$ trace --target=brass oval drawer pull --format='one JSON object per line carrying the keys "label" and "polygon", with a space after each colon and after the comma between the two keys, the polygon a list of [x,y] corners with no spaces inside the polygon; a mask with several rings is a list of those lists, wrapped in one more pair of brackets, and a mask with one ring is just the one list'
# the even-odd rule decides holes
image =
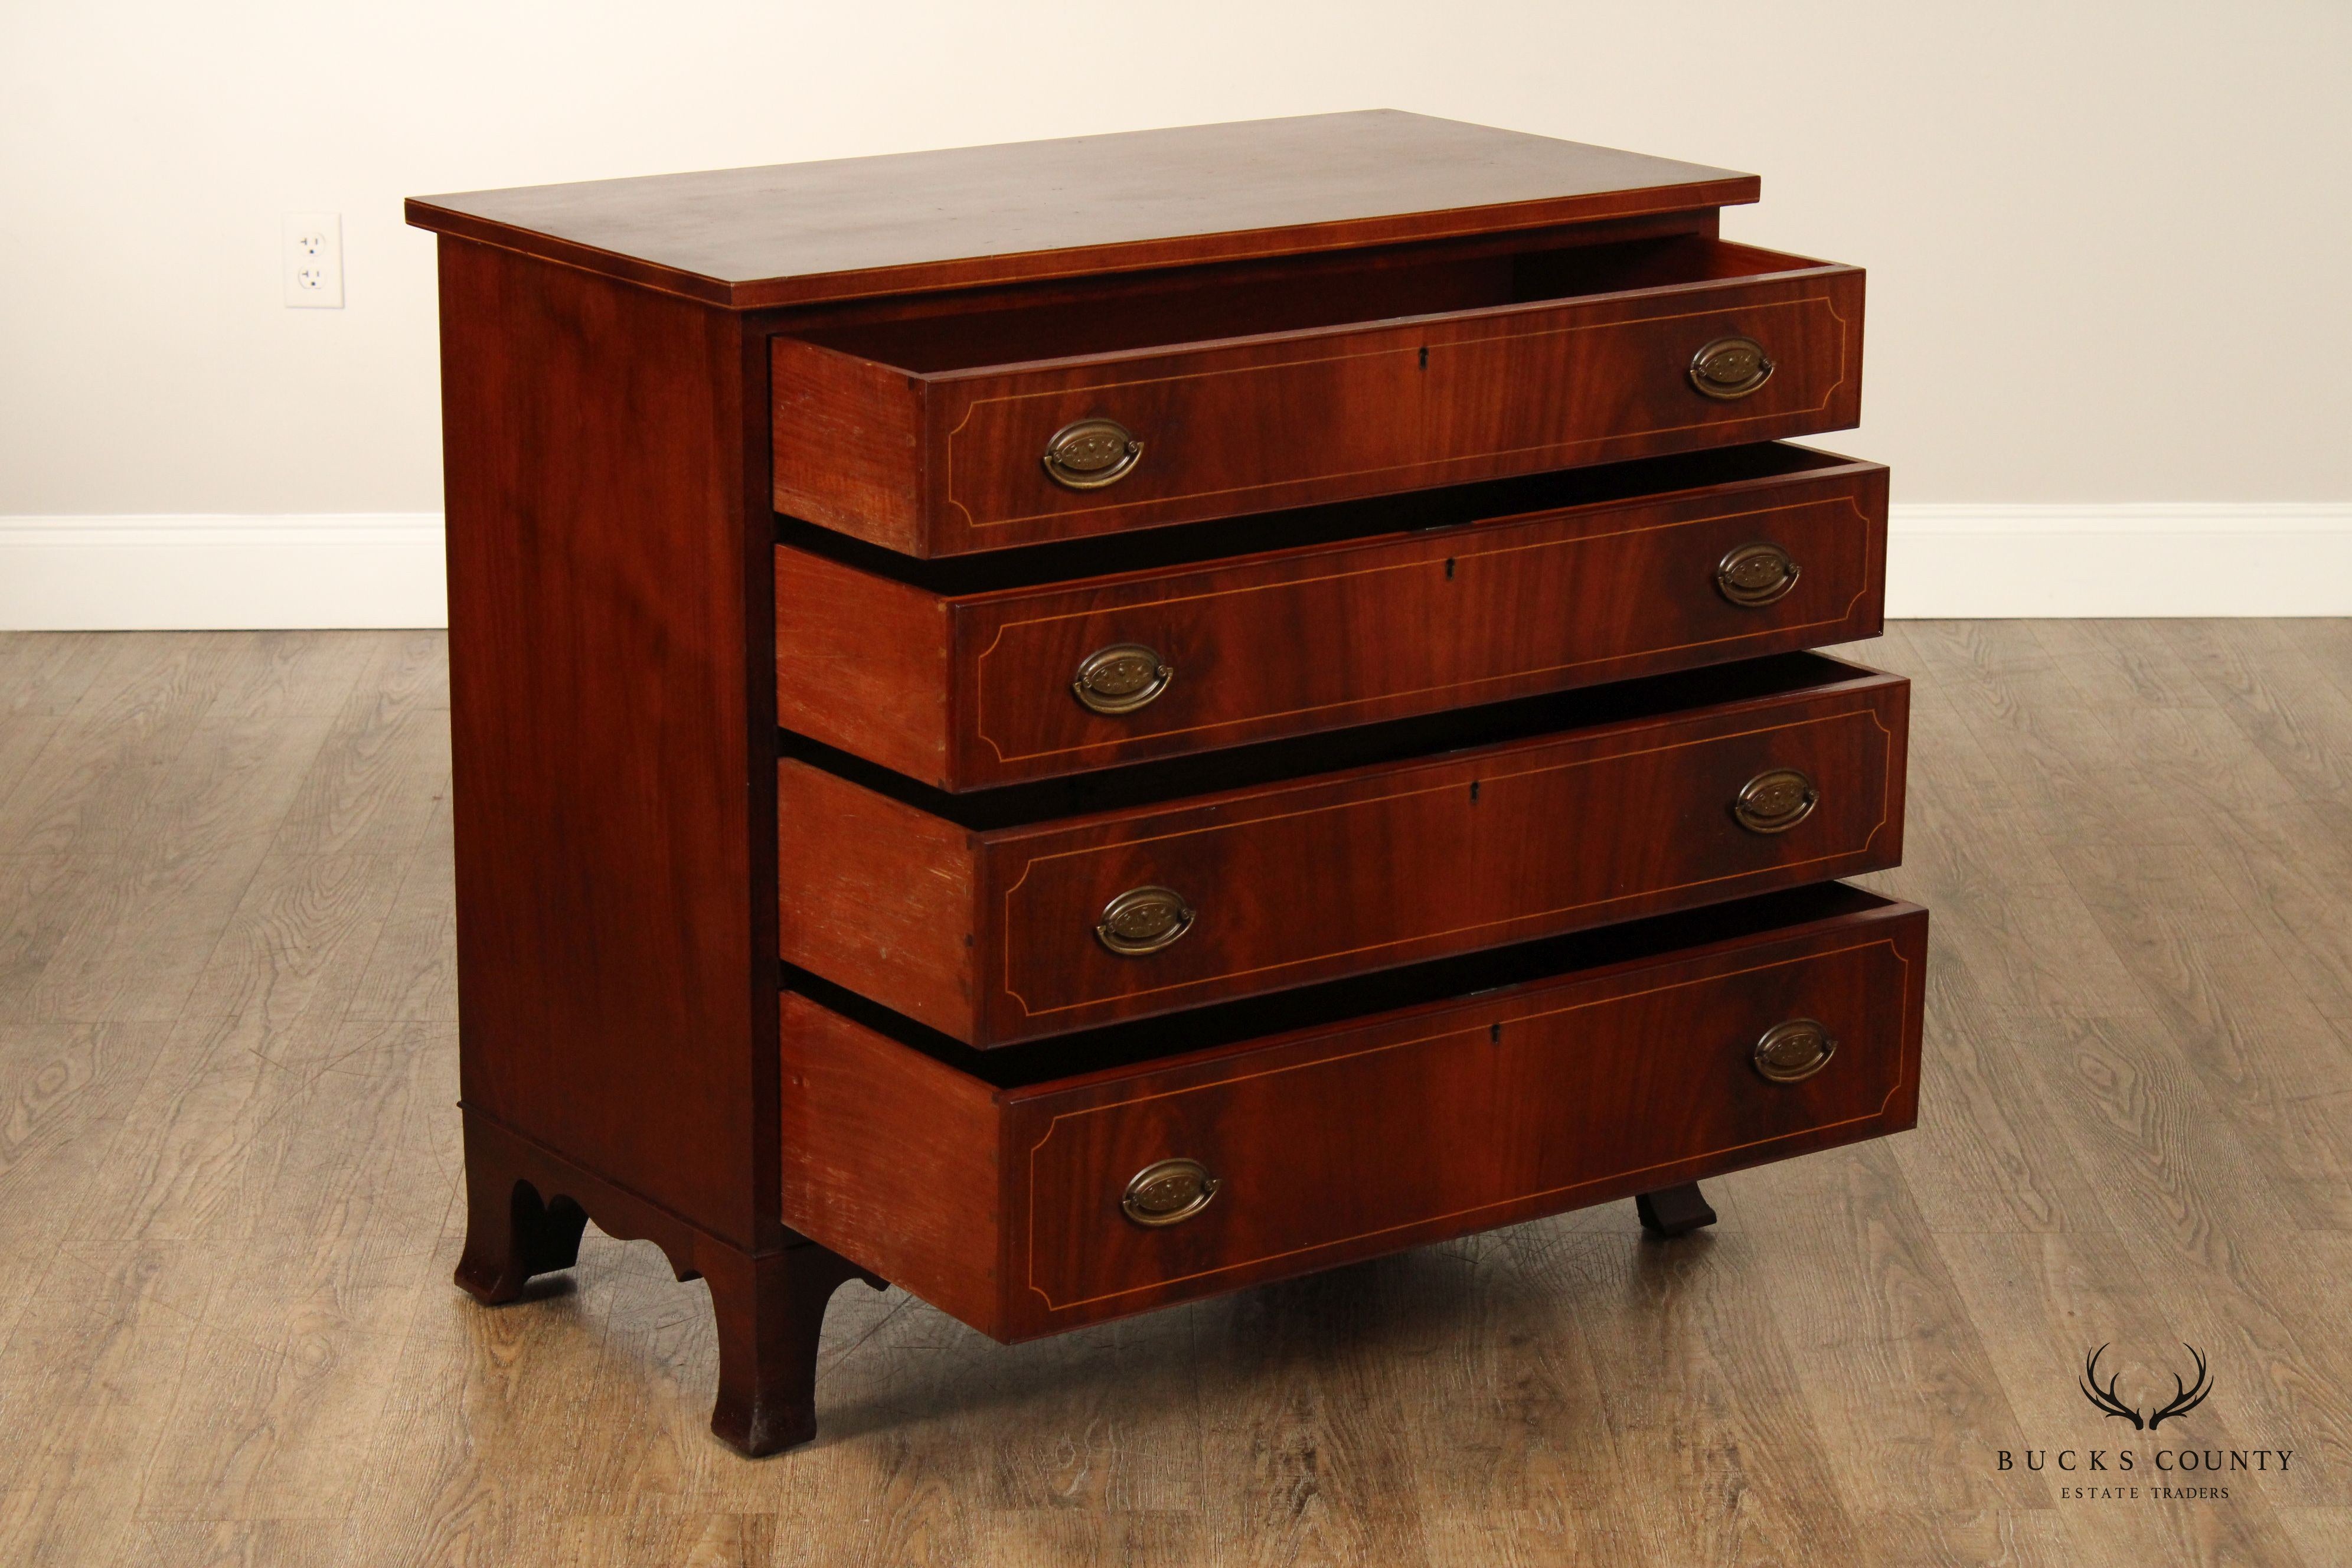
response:
{"label": "brass oval drawer pull", "polygon": [[1719,561],[1715,574],[1717,589],[1728,602],[1746,608],[1769,605],[1785,596],[1795,585],[1801,569],[1783,547],[1768,542],[1755,542],[1734,548]]}
{"label": "brass oval drawer pull", "polygon": [[1042,459],[1047,474],[1055,483],[1073,490],[1090,490],[1110,486],[1129,474],[1139,461],[1144,443],[1114,420],[1097,417],[1077,420],[1064,426],[1050,438]]}
{"label": "brass oval drawer pull", "polygon": [[1709,397],[1728,402],[1754,394],[1769,381],[1776,366],[1759,342],[1746,336],[1727,336],[1707,342],[1694,354],[1688,368],[1689,379],[1696,390]]}
{"label": "brass oval drawer pull", "polygon": [[1182,937],[1193,923],[1197,913],[1179,893],[1161,886],[1144,886],[1119,894],[1106,906],[1095,930],[1098,939],[1108,951],[1123,956],[1144,955],[1165,949]]}
{"label": "brass oval drawer pull", "polygon": [[1731,805],[1732,814],[1741,827],[1761,834],[1776,834],[1791,829],[1811,814],[1819,801],[1819,791],[1807,774],[1794,768],[1778,768],[1760,773],[1741,787]]}
{"label": "brass oval drawer pull", "polygon": [[1753,1048],[1753,1063],[1761,1077],[1777,1083],[1796,1083],[1821,1071],[1833,1057],[1838,1043],[1818,1020],[1796,1017],[1773,1026],[1760,1037]]}
{"label": "brass oval drawer pull", "polygon": [[1097,713],[1110,715],[1125,714],[1146,707],[1166,690],[1174,672],[1150,646],[1130,643],[1108,646],[1088,656],[1080,665],[1071,689],[1081,705]]}
{"label": "brass oval drawer pull", "polygon": [[1146,1227],[1162,1227],[1177,1224],[1201,1214],[1223,1184],[1197,1161],[1172,1157],[1145,1167],[1129,1181],[1119,1205],[1129,1219]]}

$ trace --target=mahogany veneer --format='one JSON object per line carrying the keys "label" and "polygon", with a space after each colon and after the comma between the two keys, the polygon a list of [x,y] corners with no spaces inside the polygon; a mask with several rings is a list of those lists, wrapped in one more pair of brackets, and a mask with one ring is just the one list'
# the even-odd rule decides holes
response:
{"label": "mahogany veneer", "polygon": [[[1690,948],[1559,973],[1466,1000],[1405,1008],[1348,1023],[1020,1087],[999,1088],[795,994],[783,1000],[785,1218],[796,1230],[856,1257],[997,1339],[1017,1340],[1605,1200],[1654,1190],[1915,1124],[1927,913],[1840,888],[1838,901],[1790,909],[1794,920]],[[1134,1173],[1169,1156],[1197,1159],[1221,1184],[1197,1220],[1161,1229],[1129,1224],[1118,1201]],[[1838,1043],[1828,1067],[1799,1083],[1769,1082],[1750,1059],[1763,1032],[1798,1016],[1818,1020]]]}
{"label": "mahogany veneer", "polygon": [[[1625,465],[1515,483],[1433,490],[1377,510],[1359,502],[1223,531],[1247,547],[1376,519],[1396,530],[1234,556],[1013,586],[959,586],[1002,574],[915,569],[829,545],[811,529],[776,553],[778,705],[787,727],[948,791],[966,790],[1869,637],[1882,629],[1886,478],[1884,468],[1792,447],[1758,445],[1693,461]],[[1149,647],[1173,670],[1162,691],[1133,711],[1097,712],[1068,695],[1087,658],[1118,644]],[[1761,541],[1784,549],[1801,569],[1792,588],[1767,603],[1738,603],[1720,590],[1717,573],[1729,552]],[[1683,490],[1612,493],[1627,480]]]}
{"label": "mahogany veneer", "polygon": [[[779,769],[782,957],[970,1045],[984,1047],[1474,948],[1882,868],[1899,861],[1908,682],[1815,656],[1789,656],[1772,689],[1754,696],[1476,748],[1086,816],[994,827],[961,824],[794,758]],[[1182,937],[1160,951],[1131,957],[1109,951],[1095,933],[1098,915],[1122,891],[1172,888],[1198,912]],[[1780,768],[1802,772],[1820,798],[1801,822],[1772,832],[1742,826],[1732,805],[1748,782]]]}
{"label": "mahogany veneer", "polygon": [[1909,1125],[1916,1092],[1925,914],[1831,882],[1899,855],[1907,687],[1805,650],[1875,633],[1884,595],[1885,470],[1771,441],[1853,424],[1861,396],[1862,273],[1722,240],[1717,209],[1758,195],[1750,175],[1386,111],[413,201],[409,218],[439,236],[467,1237],[457,1283],[490,1305],[573,1263],[584,1225],[656,1242],[680,1278],[708,1279],[719,1334],[718,1435],[756,1455],[814,1435],[818,1327],[838,1285],[894,1279],[988,1333],[1015,1339],[1619,1195],[1660,1238],[1712,1222],[1700,1177]]}
{"label": "mahogany veneer", "polygon": [[[1286,310],[1253,310],[1241,287],[1201,298],[1192,291],[960,317],[890,321],[772,342],[775,499],[778,510],[920,558],[1841,427],[1859,418],[1863,278],[1858,270],[1686,235],[1612,245],[1588,244],[1373,272],[1377,289],[1314,290]],[[1054,435],[1075,420],[1113,418],[1143,444],[1134,473],[1108,489],[1057,486],[1040,459]],[[1687,372],[1698,350],[1731,335],[1767,344],[1776,369],[1752,395],[1727,401],[1696,391]],[[1335,291],[1342,301],[1383,321],[1379,326],[1325,322]],[[1162,348],[1172,330],[1228,341]],[[1105,349],[1141,329],[1153,344]],[[969,363],[976,348],[1020,363]]]}

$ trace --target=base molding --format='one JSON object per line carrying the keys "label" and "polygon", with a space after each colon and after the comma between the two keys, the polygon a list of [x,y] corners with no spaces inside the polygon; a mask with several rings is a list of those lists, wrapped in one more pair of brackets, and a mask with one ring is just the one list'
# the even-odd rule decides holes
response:
{"label": "base molding", "polygon": [[[2352,502],[2028,505],[1896,504],[1891,516],[1886,615],[1891,618],[2352,616]],[[441,514],[422,513],[0,517],[0,630],[393,628],[444,626],[446,616]]]}
{"label": "base molding", "polygon": [[2352,503],[2152,503],[2148,504],[2004,505],[1896,504],[1890,516],[1886,614],[1889,618],[2275,616],[2352,616]]}
{"label": "base molding", "polygon": [[441,513],[230,516],[205,514],[0,518],[0,630],[173,630],[399,628],[445,626],[446,608]]}

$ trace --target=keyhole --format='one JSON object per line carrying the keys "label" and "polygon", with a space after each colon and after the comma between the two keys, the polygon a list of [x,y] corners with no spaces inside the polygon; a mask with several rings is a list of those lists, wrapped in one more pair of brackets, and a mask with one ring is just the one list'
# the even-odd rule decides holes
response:
{"label": "keyhole", "polygon": [[1454,578],[1455,569],[1455,561],[1452,558],[1448,558],[1444,563],[1444,575],[1446,580],[1451,581]]}
{"label": "keyhole", "polygon": [[1475,804],[1479,800],[1481,784],[1477,781],[1474,781],[1471,785],[1469,793],[1471,802]]}
{"label": "keyhole", "polygon": [[1426,345],[1420,347],[1418,353],[1418,369],[1426,370],[1430,353]]}

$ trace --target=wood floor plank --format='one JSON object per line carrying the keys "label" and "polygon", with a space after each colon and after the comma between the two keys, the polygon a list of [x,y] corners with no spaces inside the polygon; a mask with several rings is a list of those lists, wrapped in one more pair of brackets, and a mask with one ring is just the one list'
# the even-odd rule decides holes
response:
{"label": "wood floor plank", "polygon": [[428,821],[422,839],[399,868],[398,889],[344,1014],[354,1019],[454,1022],[457,1019],[456,986],[454,852],[450,803],[446,793]]}
{"label": "wood floor plank", "polygon": [[2332,1507],[2352,1499],[2352,1354],[2336,1334],[2315,1339],[2300,1332],[2281,1310],[2303,1265],[2300,1246],[2286,1245],[2272,1225],[2245,1226],[2246,1219],[2281,1213],[2282,1205],[2223,1116],[2173,1053],[2169,1040],[2143,1020],[2069,1020],[2018,1026],[2033,1031],[2045,1089],[2068,1102],[2080,1148],[2106,1175],[2098,1189],[2116,1233],[2146,1251],[2148,1279],[2159,1286],[2182,1338],[2203,1344],[2234,1371],[2251,1429],[2290,1435],[2312,1462],[2276,1489],[2280,1502]]}
{"label": "wood floor plank", "polygon": [[[2246,1448],[2266,1446],[2274,1430],[2226,1390],[2242,1385],[2242,1376],[2225,1385],[2174,1427],[2139,1433],[2093,1407],[2080,1390],[2086,1357],[2105,1345],[2099,1370],[2126,1402],[2149,1410],[2148,1394],[2170,1392],[2162,1369],[2199,1326],[2166,1310],[2159,1263],[2122,1237],[1984,1235],[1944,1235],[1936,1239],[1963,1300],[1979,1321],[2009,1327],[1985,1341],[2020,1423],[2020,1447],[2010,1449],[2014,1474],[2045,1489],[2067,1537],[2071,1563],[2116,1565],[2255,1563],[2294,1568],[2303,1561],[2278,1520],[2281,1492],[2263,1479],[2237,1488],[2228,1501],[2181,1503],[2154,1496],[2150,1489],[2168,1483],[2155,1467],[2154,1452],[2182,1444]],[[2069,1496],[2072,1488],[2123,1488],[2126,1495]],[[2241,1371],[2233,1357],[2214,1360],[2221,1378]],[[1998,1451],[1976,1457],[1979,1467],[1998,1468]],[[2062,1470],[2058,1455],[2069,1449],[2076,1470]],[[2123,1471],[2120,1450],[2134,1450],[2134,1468]],[[2108,1468],[2090,1470],[2094,1450]]]}
{"label": "wood floor plank", "polygon": [[2259,620],[2184,621],[2155,625],[2122,622],[2117,636],[2168,642],[2226,716],[2281,775],[2291,780],[2306,801],[2352,798],[2352,691],[2336,682],[2313,623]]}
{"label": "wood floor plank", "polygon": [[2049,1500],[2017,1478],[1982,1466],[1984,1452],[2020,1442],[2019,1429],[1976,1325],[1961,1301],[1891,1152],[1879,1145],[1864,1145],[1741,1173],[1740,1183],[1756,1215],[1752,1240],[1769,1258],[1761,1276],[1818,1431],[1872,1434],[1869,1444],[1826,1442],[1823,1451],[1843,1498],[1895,1497],[1927,1516],[1974,1519],[2047,1507]]}
{"label": "wood floor plank", "polygon": [[1910,1134],[1892,1141],[1893,1155],[1923,1222],[1934,1231],[2101,1229],[2107,1225],[2103,1210],[2049,1100],[2032,1089],[2037,1076],[2006,1030],[1986,1025],[2000,1014],[1975,990],[1974,970],[1938,942],[1930,942],[1919,1124]]}
{"label": "wood floor plank", "polygon": [[111,648],[128,640],[131,634],[85,632],[58,633],[0,632],[0,718],[16,715],[60,717],[69,711],[106,668]]}
{"label": "wood floor plank", "polygon": [[1702,1232],[1668,1245],[1635,1245],[1611,1258],[1601,1299],[1616,1310],[1596,1313],[1585,1326],[1621,1473],[1639,1490],[1623,1503],[1643,1558],[1663,1563],[1799,1563],[1864,1562],[1863,1543],[1828,1451],[1848,1435],[1822,1430],[1806,1400],[1763,1275],[1769,1254],[1753,1234],[1714,1236]]}
{"label": "wood floor plank", "polygon": [[129,1112],[164,1043],[169,1030],[162,1025],[55,1025],[0,1028],[0,1349],[4,1349],[62,1241],[74,1233],[74,1196],[92,1184],[115,1148]]}
{"label": "wood floor plank", "polygon": [[82,695],[64,714],[60,732],[0,804],[0,857],[119,853],[136,842],[139,809],[170,776],[170,768],[218,695],[230,657],[228,645],[214,639],[138,634],[98,645],[100,668]]}
{"label": "wood floor plank", "polygon": [[350,1509],[421,1290],[440,1288],[424,1273],[457,1196],[453,1169],[436,1170],[434,1130],[454,1091],[446,1032],[420,1026],[350,1025],[337,1031],[287,1114],[252,1142],[254,1163],[268,1170],[237,1270],[223,1279],[206,1302],[203,1333],[193,1353],[207,1372],[171,1412],[140,1508],[143,1518],[341,1520]]}
{"label": "wood floor plank", "polygon": [[[478,1309],[447,1283],[459,1237],[444,640],[433,633],[0,636],[0,1562],[227,1563],[999,1564],[1833,1564],[2335,1563],[2352,1510],[2352,623],[1903,623],[1853,655],[1916,678],[1909,865],[1873,880],[1935,910],[1921,1127],[1911,1135],[1713,1182],[1714,1231],[1661,1245],[1620,1204],[1017,1348],[997,1346],[906,1294],[844,1288],[824,1325],[816,1445],[768,1463],[738,1460],[707,1429],[716,1362],[705,1286],[677,1283],[652,1248],[589,1234],[580,1267],[512,1308]],[[2297,1449],[2296,1468],[2214,1500],[2116,1513],[2058,1493],[2051,1472],[1997,1468],[2000,1447],[2117,1441],[2074,1386],[2091,1334],[2114,1335],[2125,1388],[2168,1386],[2161,1358],[2182,1337],[2211,1358],[2216,1386],[2181,1441]]]}

